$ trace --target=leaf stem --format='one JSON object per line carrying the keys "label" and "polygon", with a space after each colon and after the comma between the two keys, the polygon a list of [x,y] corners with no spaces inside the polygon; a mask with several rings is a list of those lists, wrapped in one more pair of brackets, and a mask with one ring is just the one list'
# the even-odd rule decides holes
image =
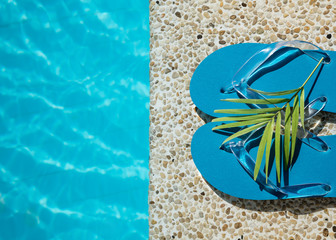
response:
{"label": "leaf stem", "polygon": [[300,88],[302,89],[308,81],[312,76],[318,67],[322,62],[324,59],[323,57],[322,57],[316,66],[306,80]]}
{"label": "leaf stem", "polygon": [[324,58],[322,57],[318,63],[308,77],[302,85],[303,86],[299,87],[297,91],[293,95],[283,106],[279,111],[283,110],[286,107],[287,103],[291,102],[292,99],[301,91],[312,76],[317,69],[318,67],[322,62]]}

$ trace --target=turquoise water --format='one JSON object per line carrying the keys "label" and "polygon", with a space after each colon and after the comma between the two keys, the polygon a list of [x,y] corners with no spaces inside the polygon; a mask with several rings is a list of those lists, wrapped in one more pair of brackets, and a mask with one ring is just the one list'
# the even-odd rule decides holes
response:
{"label": "turquoise water", "polygon": [[148,207],[147,203],[148,181],[149,74],[149,30],[148,1],[138,0],[123,1],[89,0],[66,0],[55,1],[9,0],[0,4],[0,187],[0,239],[133,239],[148,239]]}

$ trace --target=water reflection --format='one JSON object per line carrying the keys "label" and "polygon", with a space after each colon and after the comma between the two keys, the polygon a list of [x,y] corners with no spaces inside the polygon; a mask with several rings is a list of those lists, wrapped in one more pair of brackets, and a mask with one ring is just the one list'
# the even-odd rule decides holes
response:
{"label": "water reflection", "polygon": [[134,1],[134,10],[127,9],[129,5],[123,2],[89,1],[55,1],[51,2],[11,1],[0,8],[3,14],[0,18],[0,103],[0,223],[2,227],[0,239],[123,239],[146,239],[148,234],[147,194],[148,178],[148,106],[149,98],[148,47],[148,6],[141,1]]}

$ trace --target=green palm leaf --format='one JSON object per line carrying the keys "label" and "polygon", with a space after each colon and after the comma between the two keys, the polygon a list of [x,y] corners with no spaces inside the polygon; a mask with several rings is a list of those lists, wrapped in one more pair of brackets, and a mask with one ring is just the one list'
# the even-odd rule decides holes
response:
{"label": "green palm leaf", "polygon": [[244,121],[237,122],[225,124],[214,127],[213,130],[217,130],[236,127],[243,126],[245,126],[254,124],[262,122],[265,122],[269,120],[268,118],[259,118],[261,119],[256,119],[252,120]]}
{"label": "green palm leaf", "polygon": [[265,124],[266,126],[266,122],[262,122],[262,123],[257,124],[247,128],[245,128],[237,132],[226,139],[222,144],[223,144],[233,139],[246,134],[252,131],[260,128],[264,126]]}
{"label": "green palm leaf", "polygon": [[274,104],[287,102],[291,99],[285,98],[274,98],[270,99],[221,99],[221,101],[224,101],[237,103],[254,104],[262,104],[260,105]]}
{"label": "green palm leaf", "polygon": [[280,143],[281,131],[281,112],[278,112],[277,115],[276,127],[275,132],[275,152],[276,166],[277,178],[279,183],[280,183],[281,171],[280,173],[281,167],[281,161],[280,157],[281,157],[280,153],[281,147]]}
{"label": "green palm leaf", "polygon": [[296,140],[298,126],[299,118],[299,99],[297,94],[294,100],[293,112],[292,117],[292,133],[291,150],[291,156],[290,163],[291,165],[294,156]]}
{"label": "green palm leaf", "polygon": [[300,96],[300,115],[302,127],[304,130],[304,108],[305,96],[304,89],[302,89]]}
{"label": "green palm leaf", "polygon": [[[227,138],[222,144],[223,144],[233,139],[251,132],[260,128],[265,127],[258,149],[254,173],[254,180],[256,180],[260,169],[263,157],[265,154],[265,160],[266,182],[268,178],[269,161],[273,135],[273,126],[275,121],[275,135],[274,139],[275,149],[275,155],[276,173],[278,181],[280,184],[281,176],[281,161],[283,158],[283,165],[286,171],[291,163],[292,163],[295,151],[295,146],[299,120],[300,117],[302,126],[304,129],[304,101],[305,96],[304,87],[322,62],[323,58],[321,59],[300,88],[283,91],[271,92],[262,91],[250,88],[251,91],[268,96],[273,96],[276,98],[254,99],[223,99],[223,101],[238,103],[266,105],[272,104],[285,103],[282,107],[265,108],[255,109],[225,109],[215,110],[214,113],[235,114],[238,116],[226,116],[214,119],[213,122],[232,122],[227,124],[214,127],[213,130],[244,126],[249,126],[238,131]],[[284,128],[284,139],[282,144],[281,140],[282,111],[285,111]],[[293,94],[290,98],[277,98],[278,96]],[[292,110],[289,104],[294,99],[293,108]],[[283,157],[281,160],[281,149],[283,148]]]}
{"label": "green palm leaf", "polygon": [[269,133],[271,130],[271,121],[269,121],[265,129],[259,145],[256,162],[254,172],[254,180],[256,180],[260,169],[261,164],[265,150],[265,145],[266,145]]}
{"label": "green palm leaf", "polygon": [[264,95],[273,96],[279,96],[286,95],[297,92],[301,89],[300,88],[296,89],[282,91],[274,92],[270,92],[262,91],[250,88],[249,88],[250,90]]}
{"label": "green palm leaf", "polygon": [[264,134],[267,134],[265,154],[265,168],[266,178],[266,182],[267,184],[268,174],[269,161],[271,146],[272,144],[273,132],[274,118],[272,118],[270,123],[268,132]]}
{"label": "green palm leaf", "polygon": [[216,118],[211,121],[213,122],[230,121],[236,121],[249,120],[261,118],[270,118],[274,116],[274,114],[271,114],[267,113],[265,114],[260,114],[248,115],[232,116]]}
{"label": "green palm leaf", "polygon": [[274,107],[276,108],[269,108],[251,109],[225,109],[215,110],[214,113],[218,113],[235,114],[258,114],[263,113],[276,112],[282,109],[278,107]]}
{"label": "green palm leaf", "polygon": [[284,158],[285,160],[284,165],[286,170],[287,170],[289,161],[290,145],[290,139],[291,117],[291,109],[289,104],[288,102],[286,106],[285,117],[285,128],[284,145]]}

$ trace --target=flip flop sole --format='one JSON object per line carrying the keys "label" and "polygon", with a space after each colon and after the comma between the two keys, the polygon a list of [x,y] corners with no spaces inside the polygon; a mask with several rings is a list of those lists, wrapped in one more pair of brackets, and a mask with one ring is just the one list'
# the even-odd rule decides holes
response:
{"label": "flip flop sole", "polygon": [[[216,51],[203,60],[197,68],[191,80],[190,87],[190,95],[195,105],[202,111],[212,116],[221,116],[218,114],[214,114],[214,109],[248,108],[248,106],[241,104],[222,102],[221,99],[237,97],[236,93],[226,94],[221,92],[222,89],[230,85],[233,78],[236,73],[247,60],[251,58],[254,54],[268,46],[267,44],[249,43],[244,43],[225,47]],[[313,59],[306,55],[302,54],[279,69],[275,70],[263,75],[250,86],[256,89],[266,91],[278,91],[298,88],[306,79],[317,64]],[[320,67],[309,81],[305,87],[307,96],[307,102],[324,95],[328,98],[328,102],[324,110],[325,111],[335,112],[336,106],[336,97],[334,97],[336,90],[335,78],[336,78],[336,51],[326,51],[331,58],[331,62]]]}
{"label": "flip flop sole", "polygon": [[[196,131],[193,137],[191,145],[191,152],[195,163],[199,171],[207,182],[217,189],[232,196],[245,199],[260,200],[265,200],[278,199],[278,197],[260,189],[259,185],[246,173],[233,154],[219,149],[226,136],[216,133],[211,130],[215,125],[214,123],[209,123],[204,125]],[[288,182],[289,186],[312,183],[323,183],[331,186],[331,191],[323,197],[336,197],[336,179],[335,175],[336,169],[336,136],[325,136],[320,138],[327,142],[331,149],[325,152],[319,152],[303,144],[302,144],[297,161],[290,171]],[[270,178],[275,184],[275,167],[273,167],[270,174]],[[249,153],[255,158],[257,149],[255,148]],[[289,194],[288,198],[295,198],[298,196],[290,196]]]}

